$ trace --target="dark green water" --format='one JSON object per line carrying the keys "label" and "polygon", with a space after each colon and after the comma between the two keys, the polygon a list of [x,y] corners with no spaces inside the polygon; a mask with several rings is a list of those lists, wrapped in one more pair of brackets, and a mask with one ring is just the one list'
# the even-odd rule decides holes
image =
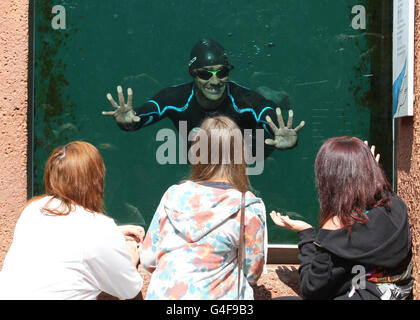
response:
{"label": "dark green water", "polygon": [[[72,140],[85,140],[95,145],[103,156],[107,170],[105,202],[107,213],[121,223],[140,224],[147,227],[165,189],[186,177],[188,165],[159,165],[156,161],[156,150],[163,143],[155,140],[158,130],[166,127],[174,128],[168,119],[136,132],[120,131],[112,119],[101,115],[102,110],[112,110],[106,98],[108,91],[116,98],[116,85],[133,88],[135,105],[141,104],[165,87],[191,81],[187,68],[191,48],[201,37],[212,37],[224,46],[235,69],[231,74],[232,80],[254,90],[262,86],[288,94],[295,114],[295,126],[303,119],[308,124],[299,132],[299,145],[291,150],[274,152],[265,162],[263,175],[250,177],[255,193],[263,198],[268,212],[277,210],[316,225],[318,213],[317,195],[314,184],[313,164],[319,147],[329,137],[341,135],[356,136],[376,144],[388,176],[392,174],[392,153],[390,83],[391,60],[389,18],[389,1],[341,0],[222,1],[218,0],[151,1],[135,0],[73,0],[35,1],[34,31],[33,170],[33,195],[44,192],[42,179],[45,162],[53,149]],[[269,243],[296,244],[295,233],[281,230],[268,219]],[[352,17],[351,8],[357,4],[365,5],[367,15],[367,29],[355,31],[351,25]],[[51,26],[53,5],[62,5],[66,10],[66,29],[54,30]]]}

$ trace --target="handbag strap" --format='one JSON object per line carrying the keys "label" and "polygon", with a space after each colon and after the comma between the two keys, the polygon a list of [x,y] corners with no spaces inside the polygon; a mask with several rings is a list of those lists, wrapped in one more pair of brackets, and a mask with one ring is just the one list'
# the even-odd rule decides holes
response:
{"label": "handbag strap", "polygon": [[241,204],[240,226],[239,246],[238,253],[238,301],[240,298],[240,285],[241,279],[242,263],[244,251],[243,252],[244,242],[244,229],[245,209],[245,193],[242,193]]}

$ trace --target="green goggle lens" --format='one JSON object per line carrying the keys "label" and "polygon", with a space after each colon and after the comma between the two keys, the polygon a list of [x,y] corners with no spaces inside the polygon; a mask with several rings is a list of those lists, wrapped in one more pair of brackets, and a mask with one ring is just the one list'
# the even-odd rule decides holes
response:
{"label": "green goggle lens", "polygon": [[222,67],[221,69],[213,71],[212,70],[202,69],[196,70],[194,71],[195,75],[204,80],[209,80],[212,76],[216,75],[218,77],[217,78],[221,79],[225,78],[229,75],[230,69],[226,67]]}

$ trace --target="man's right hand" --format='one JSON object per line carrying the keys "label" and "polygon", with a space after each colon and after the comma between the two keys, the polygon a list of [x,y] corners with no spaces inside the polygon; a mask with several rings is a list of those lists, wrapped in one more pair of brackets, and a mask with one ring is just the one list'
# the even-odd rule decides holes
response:
{"label": "man's right hand", "polygon": [[103,111],[102,114],[106,116],[113,116],[116,121],[119,125],[130,125],[140,121],[140,117],[136,115],[132,107],[133,97],[133,93],[131,88],[127,88],[127,104],[125,104],[124,99],[123,90],[121,86],[118,86],[117,89],[119,102],[119,106],[115,101],[110,93],[107,94],[107,98],[111,104],[115,109],[115,111]]}

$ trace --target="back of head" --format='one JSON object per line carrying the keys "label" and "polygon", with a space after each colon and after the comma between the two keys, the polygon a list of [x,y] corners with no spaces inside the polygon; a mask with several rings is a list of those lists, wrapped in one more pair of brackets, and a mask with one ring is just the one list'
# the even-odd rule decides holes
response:
{"label": "back of head", "polygon": [[190,71],[194,69],[201,68],[205,66],[220,65],[231,66],[228,61],[228,59],[224,49],[219,43],[213,40],[208,38],[204,38],[195,44],[191,51],[190,56],[190,60],[189,65]]}
{"label": "back of head", "polygon": [[190,179],[193,181],[207,181],[220,178],[229,181],[238,191],[245,192],[248,188],[248,179],[246,173],[245,153],[243,137],[241,131],[235,122],[228,117],[224,116],[216,116],[205,119],[200,127],[200,129],[196,135],[189,151],[189,158],[192,166]]}
{"label": "back of head", "polygon": [[392,189],[382,169],[375,159],[371,152],[370,148],[359,139],[354,137],[336,137],[328,140],[322,145],[317,155],[315,163],[315,175],[321,209],[320,222],[321,227],[326,221],[334,216],[338,216],[342,224],[350,230],[351,226],[356,222],[363,223],[367,222],[364,212],[378,205],[385,205],[389,200],[389,194]]}
{"label": "back of head", "polygon": [[105,167],[101,156],[98,150],[90,143],[79,141],[75,141],[59,147],[54,150],[48,160],[45,168],[44,181],[46,193],[61,201],[65,206],[65,210],[53,209],[55,210],[45,209],[52,214],[57,214],[64,215],[70,213],[72,205],[79,205],[90,211],[101,213],[103,210],[103,199],[104,187]]}

